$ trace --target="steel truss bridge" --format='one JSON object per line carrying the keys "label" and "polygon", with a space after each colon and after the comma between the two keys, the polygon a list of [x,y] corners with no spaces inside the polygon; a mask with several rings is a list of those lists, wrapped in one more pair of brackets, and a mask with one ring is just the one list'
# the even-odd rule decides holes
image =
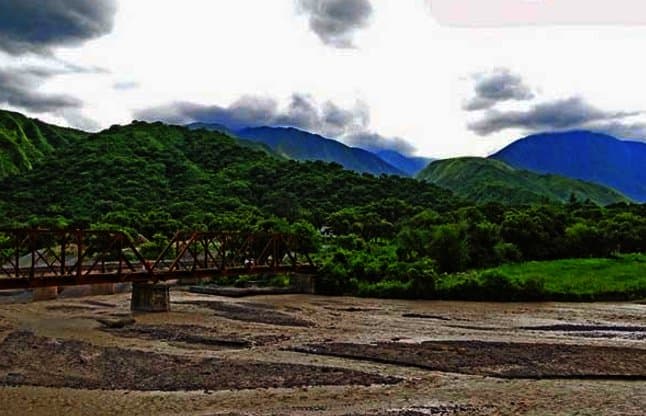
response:
{"label": "steel truss bridge", "polygon": [[128,282],[155,282],[194,277],[214,277],[230,275],[257,275],[293,272],[307,274],[315,273],[316,269],[302,241],[294,235],[272,233],[178,232],[154,259],[146,259],[129,236],[118,231],[27,229],[0,229],[0,290]]}

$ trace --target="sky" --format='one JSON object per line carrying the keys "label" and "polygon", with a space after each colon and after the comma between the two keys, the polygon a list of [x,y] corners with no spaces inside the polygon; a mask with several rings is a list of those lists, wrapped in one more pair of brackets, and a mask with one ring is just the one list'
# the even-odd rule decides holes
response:
{"label": "sky", "polygon": [[646,7],[641,0],[486,0],[443,0],[93,0],[0,0],[0,106],[51,122],[94,131],[139,119],[174,123],[215,122],[234,128],[259,125],[295,126],[368,149],[394,149],[406,154],[440,158],[469,155],[485,156],[525,135],[546,131],[587,129],[609,133],[625,139],[646,140],[646,105],[642,90],[646,61],[641,55],[646,43]]}

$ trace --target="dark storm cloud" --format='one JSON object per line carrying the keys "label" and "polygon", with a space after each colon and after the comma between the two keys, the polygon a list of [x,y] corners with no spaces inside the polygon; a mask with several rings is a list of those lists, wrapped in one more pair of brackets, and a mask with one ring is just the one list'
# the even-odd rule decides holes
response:
{"label": "dark storm cloud", "polygon": [[410,155],[414,153],[416,149],[412,144],[401,138],[395,137],[386,137],[374,132],[360,132],[343,138],[343,142],[349,146],[361,148],[373,152],[377,152],[381,150],[394,150],[405,155]]}
{"label": "dark storm cloud", "polygon": [[73,46],[78,45],[86,41],[109,33],[112,29],[114,16],[117,7],[116,0],[0,0],[0,49],[14,55],[30,52],[41,53],[49,53],[51,48],[59,46]]}
{"label": "dark storm cloud", "polygon": [[604,125],[617,127],[626,124],[622,121],[628,117],[638,115],[638,112],[614,112],[601,110],[578,97],[571,98],[536,104],[527,110],[521,111],[501,111],[493,109],[486,111],[481,119],[468,125],[469,129],[480,135],[487,135],[509,129],[521,129],[527,131],[548,131],[578,128],[587,128]]}
{"label": "dark storm cloud", "polygon": [[252,96],[244,96],[227,107],[215,105],[210,106],[184,102],[179,102],[163,106],[142,110],[135,114],[137,118],[152,121],[159,120],[176,124],[185,124],[193,122],[212,123],[222,124],[234,131],[245,127],[264,126],[287,126],[294,127],[328,136],[335,137],[364,129],[369,119],[368,110],[361,104],[352,109],[343,109],[330,102],[320,105],[308,95],[300,94],[294,94],[286,108],[280,108],[277,101],[271,98]]}
{"label": "dark storm cloud", "polygon": [[71,96],[63,94],[48,94],[40,92],[37,89],[44,81],[51,77],[60,73],[59,71],[41,68],[0,69],[0,103],[6,104],[36,113],[56,112],[64,109],[68,109],[72,108],[76,109],[81,107],[81,101]]}
{"label": "dark storm cloud", "polygon": [[504,68],[500,68],[486,74],[481,74],[474,76],[475,83],[474,88],[475,96],[464,105],[464,109],[468,111],[473,111],[485,109],[493,107],[499,102],[513,100],[520,101],[533,99],[534,95],[529,87],[523,81],[521,77]]}
{"label": "dark storm cloud", "polygon": [[352,36],[355,31],[368,25],[373,11],[371,3],[367,0],[296,0],[299,10],[308,16],[310,29],[326,44],[338,48],[349,48],[353,47]]}

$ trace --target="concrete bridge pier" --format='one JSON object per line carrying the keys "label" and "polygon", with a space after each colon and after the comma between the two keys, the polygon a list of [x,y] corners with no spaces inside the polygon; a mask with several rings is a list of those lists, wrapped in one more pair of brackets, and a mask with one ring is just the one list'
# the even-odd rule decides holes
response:
{"label": "concrete bridge pier", "polygon": [[303,274],[293,274],[291,277],[291,284],[294,289],[296,289],[298,293],[315,294],[315,280],[313,275]]}
{"label": "concrete bridge pier", "polygon": [[133,283],[132,287],[131,310],[135,312],[170,312],[170,286],[162,283],[147,283]]}

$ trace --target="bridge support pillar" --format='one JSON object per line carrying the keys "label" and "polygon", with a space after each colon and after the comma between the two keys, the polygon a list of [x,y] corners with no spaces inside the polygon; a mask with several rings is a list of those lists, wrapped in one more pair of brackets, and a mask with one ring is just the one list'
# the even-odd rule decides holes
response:
{"label": "bridge support pillar", "polygon": [[295,274],[291,276],[291,283],[294,288],[300,293],[312,294],[315,293],[315,282],[314,277],[310,275],[299,274]]}
{"label": "bridge support pillar", "polygon": [[133,283],[132,287],[131,310],[137,312],[166,312],[170,311],[170,297],[169,286],[165,284],[147,283]]}
{"label": "bridge support pillar", "polygon": [[107,283],[105,284],[95,284],[91,286],[91,295],[110,295],[115,293],[115,286],[117,286],[113,283]]}
{"label": "bridge support pillar", "polygon": [[41,301],[57,299],[58,295],[58,287],[46,287],[42,288],[37,288],[33,289],[32,294],[32,301]]}

